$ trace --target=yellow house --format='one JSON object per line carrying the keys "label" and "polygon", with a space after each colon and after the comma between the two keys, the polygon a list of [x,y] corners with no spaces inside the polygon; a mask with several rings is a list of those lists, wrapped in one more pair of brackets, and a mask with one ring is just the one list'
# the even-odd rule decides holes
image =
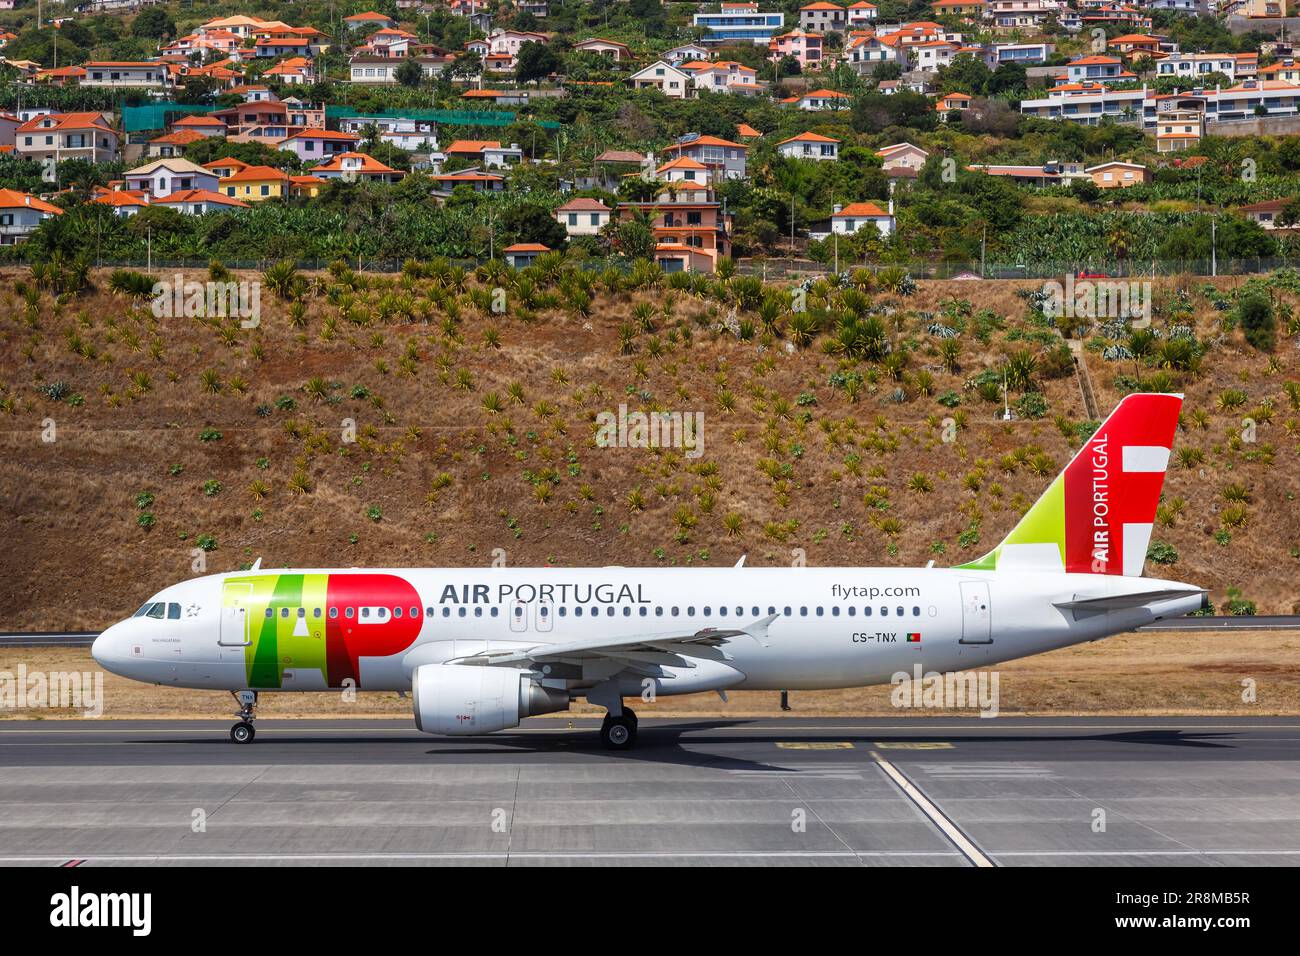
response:
{"label": "yellow house", "polygon": [[219,183],[220,190],[224,195],[246,202],[253,202],[277,198],[287,198],[290,184],[288,175],[284,171],[268,166],[246,166],[226,177],[221,179]]}

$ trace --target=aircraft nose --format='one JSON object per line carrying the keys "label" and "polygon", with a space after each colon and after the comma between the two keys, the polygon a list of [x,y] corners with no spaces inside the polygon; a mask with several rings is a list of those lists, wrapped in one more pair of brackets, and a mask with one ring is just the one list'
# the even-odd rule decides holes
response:
{"label": "aircraft nose", "polygon": [[124,623],[120,622],[111,626],[100,634],[92,643],[91,652],[93,658],[100,666],[113,673],[119,673],[128,656],[127,639]]}

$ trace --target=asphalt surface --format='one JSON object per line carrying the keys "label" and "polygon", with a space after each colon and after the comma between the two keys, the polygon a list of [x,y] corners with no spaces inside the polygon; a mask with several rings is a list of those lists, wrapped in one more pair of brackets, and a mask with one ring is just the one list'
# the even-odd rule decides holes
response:
{"label": "asphalt surface", "polygon": [[232,745],[225,721],[0,721],[0,865],[275,865],[279,864],[672,865],[756,864],[1000,866],[1033,865],[1295,865],[1300,863],[1300,719],[1262,718],[1116,718],[643,720],[637,749],[620,755],[600,749],[592,720],[538,718],[499,736],[449,739],[420,735],[407,720],[259,721],[254,744]]}

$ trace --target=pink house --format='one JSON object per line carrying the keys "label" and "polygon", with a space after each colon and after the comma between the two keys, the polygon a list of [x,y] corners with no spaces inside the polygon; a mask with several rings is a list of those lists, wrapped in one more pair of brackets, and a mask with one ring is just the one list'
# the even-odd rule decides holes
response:
{"label": "pink house", "polygon": [[769,42],[769,60],[779,60],[788,56],[798,60],[801,69],[821,66],[823,52],[823,38],[821,34],[799,30],[795,30],[772,38]]}

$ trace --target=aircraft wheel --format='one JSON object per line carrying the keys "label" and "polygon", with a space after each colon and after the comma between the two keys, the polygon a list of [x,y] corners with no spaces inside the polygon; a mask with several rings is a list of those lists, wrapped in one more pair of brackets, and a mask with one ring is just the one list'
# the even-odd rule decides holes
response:
{"label": "aircraft wheel", "polygon": [[253,726],[250,722],[244,721],[240,721],[232,726],[230,733],[231,740],[236,743],[244,744],[252,742],[255,736],[255,731]]}
{"label": "aircraft wheel", "polygon": [[630,720],[625,716],[613,717],[607,716],[602,724],[601,733],[602,741],[606,748],[614,750],[628,750],[634,745],[637,734],[637,725],[634,719]]}
{"label": "aircraft wheel", "polygon": [[623,716],[631,721],[634,726],[638,726],[639,722],[636,713],[632,709],[625,706],[623,709]]}

